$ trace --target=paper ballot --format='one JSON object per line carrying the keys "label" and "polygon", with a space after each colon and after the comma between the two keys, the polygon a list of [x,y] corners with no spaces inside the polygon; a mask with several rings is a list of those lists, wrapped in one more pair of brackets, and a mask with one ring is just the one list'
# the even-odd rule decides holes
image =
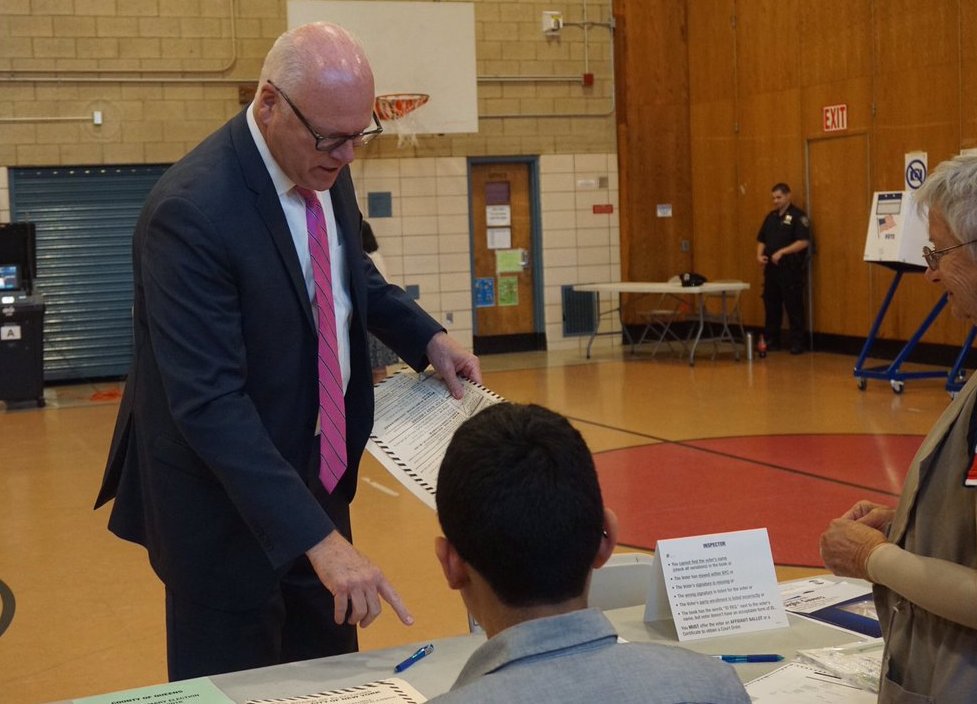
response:
{"label": "paper ballot", "polygon": [[454,399],[440,378],[403,370],[379,383],[375,388],[375,415],[373,432],[367,446],[368,451],[397,479],[428,506],[434,510],[438,473],[442,459],[455,430],[466,420],[488,406],[504,399],[470,380],[464,380],[465,392],[462,400]]}
{"label": "paper ballot", "polygon": [[361,685],[296,697],[248,700],[247,704],[420,704],[428,700],[406,681],[398,678],[391,678]]}

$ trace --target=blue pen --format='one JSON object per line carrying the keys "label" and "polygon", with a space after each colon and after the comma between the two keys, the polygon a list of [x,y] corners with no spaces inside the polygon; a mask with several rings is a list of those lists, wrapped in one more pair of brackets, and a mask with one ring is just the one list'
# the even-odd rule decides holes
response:
{"label": "blue pen", "polygon": [[746,654],[742,655],[713,655],[714,658],[718,658],[727,663],[758,663],[779,662],[784,659],[782,655],[776,654]]}
{"label": "blue pen", "polygon": [[420,648],[407,658],[395,666],[394,671],[395,673],[399,673],[407,669],[421,659],[433,652],[434,648],[434,644],[429,644]]}

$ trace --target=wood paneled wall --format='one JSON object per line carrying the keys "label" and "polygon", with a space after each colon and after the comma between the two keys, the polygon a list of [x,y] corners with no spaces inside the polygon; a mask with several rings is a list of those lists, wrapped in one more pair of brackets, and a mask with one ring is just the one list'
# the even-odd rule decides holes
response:
{"label": "wood paneled wall", "polygon": [[[625,278],[635,280],[658,280],[688,269],[692,261],[691,250],[682,252],[682,239],[692,241],[692,199],[686,14],[684,4],[673,0],[642,0],[615,4],[616,33],[615,78],[617,97],[619,173],[631,181],[632,187],[620,195],[621,227],[630,233],[621,242]],[[655,217],[657,204],[671,204],[674,215],[671,219]],[[631,41],[619,41],[622,36],[633,37]],[[626,13],[622,13],[617,5],[626,5]]]}
{"label": "wood paneled wall", "polygon": [[[762,323],[761,273],[755,261],[755,234],[770,205],[770,187],[780,180],[791,184],[795,202],[812,214],[816,246],[813,262],[813,326],[816,332],[865,337],[894,275],[889,269],[861,261],[872,191],[902,189],[904,153],[926,150],[931,169],[963,148],[977,147],[977,103],[968,86],[977,85],[977,0],[686,0],[615,0],[623,279],[660,280],[691,268],[711,278],[740,278],[754,285],[742,303],[747,324]],[[896,340],[910,337],[939,298],[940,290],[916,275],[905,276],[880,333]],[[962,343],[967,326],[944,313],[924,339],[954,345]],[[823,132],[822,107],[840,103],[848,105],[848,130]],[[671,219],[655,217],[658,203],[672,203]],[[691,252],[681,252],[681,239],[691,240]]]}

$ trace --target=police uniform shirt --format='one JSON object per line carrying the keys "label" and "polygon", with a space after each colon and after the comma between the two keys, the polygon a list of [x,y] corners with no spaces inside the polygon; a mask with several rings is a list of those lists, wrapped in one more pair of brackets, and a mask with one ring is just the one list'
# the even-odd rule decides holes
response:
{"label": "police uniform shirt", "polygon": [[[758,233],[757,241],[765,244],[765,254],[769,256],[783,248],[788,246],[799,240],[810,240],[810,234],[809,228],[810,220],[804,211],[790,204],[782,216],[777,209],[772,210],[766,217]],[[792,259],[801,259],[801,253],[789,255]]]}

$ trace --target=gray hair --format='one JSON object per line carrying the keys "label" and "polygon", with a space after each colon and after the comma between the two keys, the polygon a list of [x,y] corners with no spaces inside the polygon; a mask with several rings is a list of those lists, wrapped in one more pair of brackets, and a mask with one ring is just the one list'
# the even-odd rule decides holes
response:
{"label": "gray hair", "polygon": [[260,73],[259,87],[270,79],[287,92],[297,92],[298,88],[315,76],[317,71],[326,68],[338,68],[353,75],[371,71],[361,44],[348,30],[335,24],[324,22],[315,22],[290,29],[278,37],[266,56]]}
{"label": "gray hair", "polygon": [[946,221],[951,232],[959,242],[964,243],[977,238],[977,155],[959,155],[951,159],[940,163],[928,177],[923,185],[915,194],[915,200],[921,213],[924,208],[936,209]]}

